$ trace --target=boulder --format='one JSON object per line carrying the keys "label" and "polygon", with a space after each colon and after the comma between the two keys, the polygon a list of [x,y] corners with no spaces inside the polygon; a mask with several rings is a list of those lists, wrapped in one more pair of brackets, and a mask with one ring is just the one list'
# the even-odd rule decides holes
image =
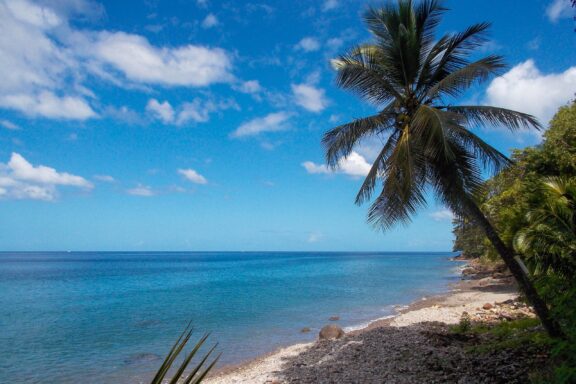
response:
{"label": "boulder", "polygon": [[338,339],[344,336],[344,332],[342,328],[336,325],[325,325],[321,330],[319,334],[319,339],[322,340],[327,340]]}
{"label": "boulder", "polygon": [[493,305],[489,303],[485,303],[482,308],[485,310],[489,310],[493,308]]}
{"label": "boulder", "polygon": [[338,316],[332,316],[328,319],[331,321],[339,321],[340,319],[340,317]]}
{"label": "boulder", "polygon": [[311,331],[312,330],[308,327],[305,327],[301,329],[300,332],[303,333],[307,333]]}

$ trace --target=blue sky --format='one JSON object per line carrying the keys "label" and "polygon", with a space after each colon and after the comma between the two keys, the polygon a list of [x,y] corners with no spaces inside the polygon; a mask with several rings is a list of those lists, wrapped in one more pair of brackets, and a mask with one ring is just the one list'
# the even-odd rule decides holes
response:
{"label": "blue sky", "polygon": [[[372,2],[339,0],[247,2],[205,0],[175,1],[0,0],[0,177],[0,250],[397,250],[449,250],[452,244],[450,213],[432,199],[409,226],[383,233],[374,231],[365,221],[366,206],[354,206],[353,199],[379,143],[363,142],[348,159],[341,160],[341,171],[329,172],[324,165],[320,138],[327,129],[372,112],[375,108],[336,88],[329,59],[355,44],[369,40],[360,15]],[[445,2],[449,9],[438,32],[456,32],[475,22],[492,21],[490,40],[478,54],[503,54],[510,68],[503,75],[471,91],[463,102],[499,105],[534,114],[546,124],[557,108],[570,100],[576,90],[576,35],[569,0]],[[538,143],[541,135],[531,132],[511,133],[488,127],[478,133],[502,151]]]}

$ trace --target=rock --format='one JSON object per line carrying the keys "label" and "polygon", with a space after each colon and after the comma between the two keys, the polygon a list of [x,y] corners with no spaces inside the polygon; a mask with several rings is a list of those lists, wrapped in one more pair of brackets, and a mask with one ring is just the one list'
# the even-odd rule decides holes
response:
{"label": "rock", "polygon": [[302,333],[307,333],[311,331],[312,330],[308,327],[304,327],[299,331]]}
{"label": "rock", "polygon": [[340,320],[340,317],[338,316],[332,316],[328,319],[331,321],[336,321]]}
{"label": "rock", "polygon": [[321,330],[319,334],[319,339],[324,340],[338,339],[344,336],[344,332],[341,327],[340,327],[336,325],[325,325]]}
{"label": "rock", "polygon": [[493,305],[489,303],[485,303],[482,308],[485,310],[489,310],[493,308]]}

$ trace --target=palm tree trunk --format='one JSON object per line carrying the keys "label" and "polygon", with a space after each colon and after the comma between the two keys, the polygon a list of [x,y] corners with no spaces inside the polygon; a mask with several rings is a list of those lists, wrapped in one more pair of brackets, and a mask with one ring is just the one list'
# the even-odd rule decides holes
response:
{"label": "palm tree trunk", "polygon": [[521,267],[515,259],[513,251],[508,248],[500,238],[491,224],[475,202],[469,198],[465,198],[465,208],[467,212],[483,229],[494,247],[504,261],[506,265],[516,280],[521,290],[532,305],[548,334],[552,337],[565,339],[565,335],[562,330],[558,322],[552,317],[548,308],[544,300],[540,297],[528,275],[524,273]]}

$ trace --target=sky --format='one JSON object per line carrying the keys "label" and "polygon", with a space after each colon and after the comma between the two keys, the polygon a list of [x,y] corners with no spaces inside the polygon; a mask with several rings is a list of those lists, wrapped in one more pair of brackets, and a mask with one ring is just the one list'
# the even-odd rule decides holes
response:
{"label": "sky", "polygon": [[[330,59],[371,38],[362,21],[363,11],[379,2],[332,0],[304,1],[183,1],[0,0],[0,235],[0,250],[255,251],[448,251],[452,248],[451,213],[430,196],[427,208],[419,211],[411,224],[382,233],[365,222],[368,205],[356,206],[353,200],[380,142],[362,142],[335,172],[325,167],[321,138],[328,129],[374,112],[375,107],[336,87]],[[570,0],[496,1],[450,1],[438,33],[455,33],[476,22],[492,22],[489,39],[477,55],[503,54],[509,67],[499,76],[470,91],[461,102],[501,106],[533,114],[546,126],[557,108],[572,100],[576,89],[576,33]],[[485,127],[475,132],[503,152],[541,142],[541,133],[527,131],[511,133],[501,128]]]}

